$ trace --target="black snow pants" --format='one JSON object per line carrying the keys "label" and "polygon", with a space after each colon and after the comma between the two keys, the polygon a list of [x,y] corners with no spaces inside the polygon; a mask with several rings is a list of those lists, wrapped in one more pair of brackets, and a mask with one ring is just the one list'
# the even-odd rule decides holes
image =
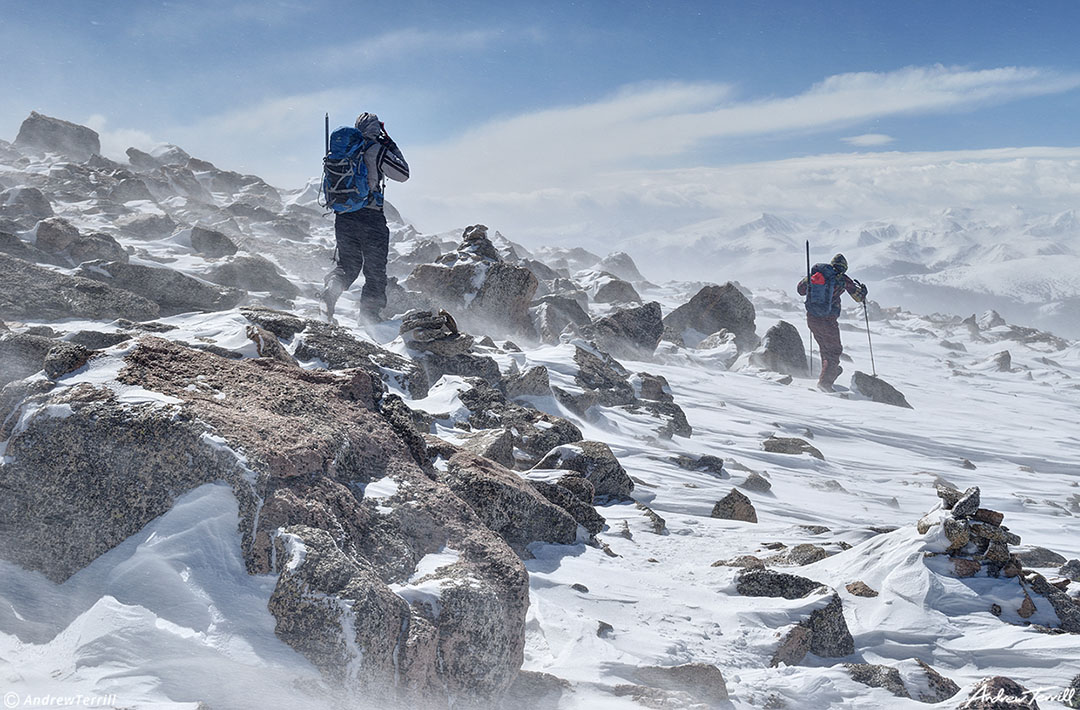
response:
{"label": "black snow pants", "polygon": [[363,271],[364,281],[361,294],[361,309],[374,316],[386,305],[386,271],[389,243],[389,232],[384,214],[381,210],[363,208],[355,211],[336,214],[335,222],[336,248],[335,269],[327,276],[327,281],[334,279],[342,290],[347,289]]}

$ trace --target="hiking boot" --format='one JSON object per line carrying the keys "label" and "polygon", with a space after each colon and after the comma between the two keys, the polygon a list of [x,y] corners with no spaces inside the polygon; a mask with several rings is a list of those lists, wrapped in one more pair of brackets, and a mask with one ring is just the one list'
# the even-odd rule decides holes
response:
{"label": "hiking boot", "polygon": [[332,273],[325,281],[325,286],[323,290],[319,292],[319,298],[322,305],[321,309],[328,323],[333,323],[336,303],[343,291],[339,281]]}

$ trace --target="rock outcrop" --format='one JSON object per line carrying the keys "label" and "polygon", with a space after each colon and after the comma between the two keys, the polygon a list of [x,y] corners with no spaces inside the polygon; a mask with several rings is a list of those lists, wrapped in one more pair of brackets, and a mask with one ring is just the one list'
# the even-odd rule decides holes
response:
{"label": "rock outcrop", "polygon": [[761,346],[749,355],[749,363],[754,366],[771,371],[794,376],[804,376],[808,374],[806,353],[801,335],[795,327],[785,321],[780,321],[766,332]]}
{"label": "rock outcrop", "polygon": [[239,528],[245,562],[252,573],[279,575],[268,607],[276,620],[275,634],[311,661],[334,684],[385,702],[436,708],[487,708],[513,683],[522,660],[529,579],[511,547],[483,522],[496,524],[527,499],[537,515],[526,535],[509,519],[500,531],[524,545],[528,538],[572,540],[577,523],[508,472],[462,457],[447,474],[468,500],[458,497],[426,462],[422,442],[409,442],[381,411],[383,395],[380,379],[360,369],[340,374],[305,370],[271,359],[229,360],[150,336],[126,355],[116,383],[66,381],[44,387],[27,380],[22,398],[4,397],[5,406],[17,408],[22,426],[2,432],[8,442],[0,473],[6,489],[0,505],[0,556],[61,582],[168,510],[187,490],[219,480],[231,486],[240,504]]}
{"label": "rock outcrop", "polygon": [[58,152],[76,161],[86,161],[101,151],[99,134],[88,127],[54,118],[32,111],[29,117],[23,121],[15,141],[16,146],[51,152]]}
{"label": "rock outcrop", "polygon": [[733,283],[729,282],[722,286],[710,285],[703,288],[685,304],[676,309],[662,320],[666,330],[676,334],[688,345],[693,345],[706,336],[724,329],[734,334],[740,351],[750,351],[758,345],[758,338],[755,331],[755,310],[750,302]]}
{"label": "rock outcrop", "polygon": [[639,307],[620,309],[581,328],[580,332],[583,336],[592,340],[597,347],[617,358],[638,359],[647,359],[651,357],[660,341],[663,330],[660,304],[655,301]]}
{"label": "rock outcrop", "polygon": [[422,264],[413,271],[406,282],[406,287],[411,290],[422,292],[441,307],[456,314],[463,329],[488,335],[534,333],[529,307],[538,286],[538,280],[528,269],[503,261],[487,236],[487,228],[481,224],[465,229],[462,242],[457,251],[441,256],[436,264]]}
{"label": "rock outcrop", "polygon": [[160,308],[156,303],[135,293],[87,278],[68,276],[4,254],[0,254],[0,318],[13,320],[81,318],[107,321],[122,318],[138,321],[154,319],[160,315]]}
{"label": "rock outcrop", "polygon": [[851,381],[851,389],[874,401],[904,408],[913,409],[901,392],[882,379],[862,372],[856,371],[853,375]]}

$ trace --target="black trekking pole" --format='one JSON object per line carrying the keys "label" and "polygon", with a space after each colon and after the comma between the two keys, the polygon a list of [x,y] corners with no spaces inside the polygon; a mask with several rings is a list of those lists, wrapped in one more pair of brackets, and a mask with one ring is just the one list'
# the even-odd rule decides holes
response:
{"label": "black trekking pole", "polygon": [[[864,318],[866,326],[870,356],[872,367],[872,374],[876,379],[876,367],[874,361],[870,331],[867,306],[864,295],[864,299],[862,302],[864,309]],[[857,286],[861,288],[862,284],[853,279]]]}
{"label": "black trekking pole", "polygon": [[329,154],[330,141],[329,118],[328,111],[325,115],[325,154]]}
{"label": "black trekking pole", "polygon": [[[806,302],[809,303],[811,282],[810,247],[809,240],[806,240],[806,263],[807,267],[806,286]],[[813,378],[813,334],[811,330],[809,340],[810,344],[809,351],[808,376]]]}

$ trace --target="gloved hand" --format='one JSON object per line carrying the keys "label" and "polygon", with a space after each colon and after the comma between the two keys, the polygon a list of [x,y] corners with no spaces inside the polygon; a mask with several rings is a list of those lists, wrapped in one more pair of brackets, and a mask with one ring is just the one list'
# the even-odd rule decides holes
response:
{"label": "gloved hand", "polygon": [[395,151],[395,153],[398,149],[396,144],[392,138],[384,131],[379,135],[378,142],[390,150]]}
{"label": "gloved hand", "polygon": [[867,296],[868,290],[865,284],[858,284],[858,289],[854,295],[853,293],[853,299],[857,302],[863,303]]}

